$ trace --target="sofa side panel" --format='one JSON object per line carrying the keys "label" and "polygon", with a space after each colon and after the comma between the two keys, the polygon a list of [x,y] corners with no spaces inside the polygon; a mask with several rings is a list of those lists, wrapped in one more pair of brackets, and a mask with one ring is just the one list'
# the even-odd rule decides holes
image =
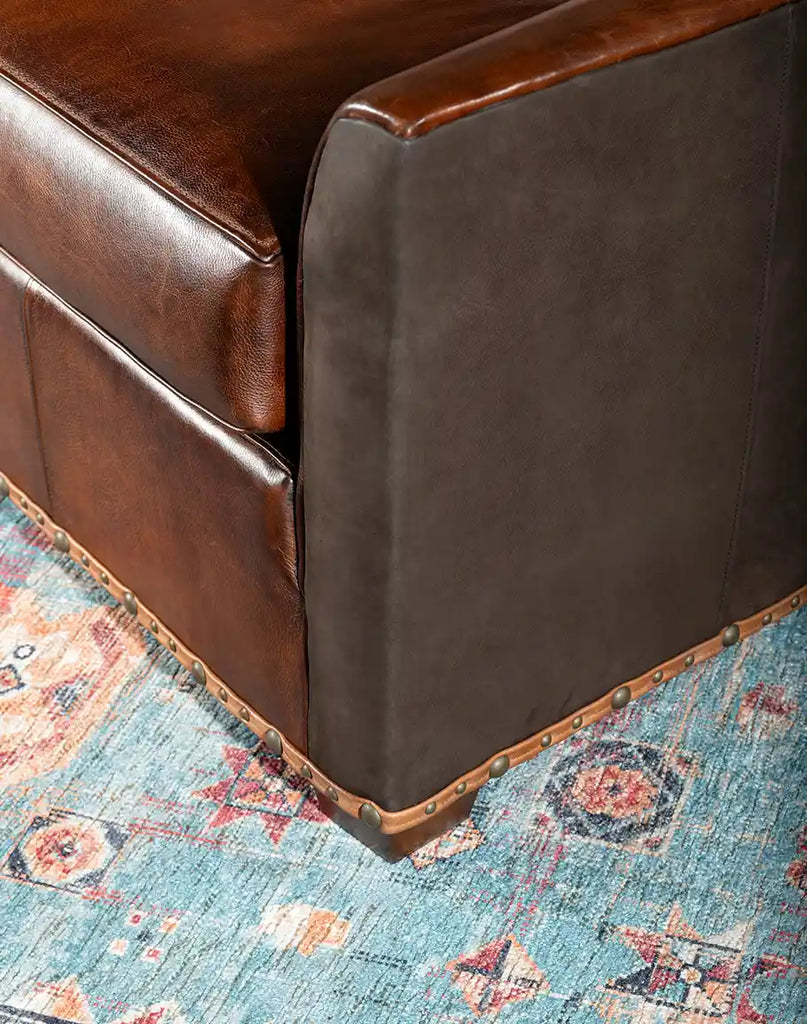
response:
{"label": "sofa side panel", "polygon": [[303,609],[297,584],[292,477],[287,467],[260,440],[233,430],[183,399],[120,346],[35,281],[28,288],[27,315],[33,372],[37,390],[43,444],[47,458],[54,520],[122,581],[203,662],[297,746],[304,749],[306,700]]}
{"label": "sofa side panel", "polygon": [[49,509],[50,505],[45,468],[40,441],[35,392],[31,376],[24,310],[24,298],[30,277],[20,266],[0,250],[0,474],[6,473],[13,479],[43,508]]}
{"label": "sofa side panel", "polygon": [[[345,784],[393,810],[418,802],[507,745],[538,732],[625,681],[719,631],[725,570],[746,446],[745,425],[755,379],[758,312],[765,285],[766,245],[776,188],[780,109],[792,28],[788,7],[676,47],[636,58],[489,108],[406,142],[364,123],[340,121],[333,125],[316,181],[303,246],[305,326],[303,403],[307,602],[312,720],[332,723],[311,733],[311,756]],[[396,163],[384,146],[398,143],[397,187],[389,188],[382,167]],[[383,153],[375,176],[352,170],[372,152]],[[395,259],[390,283],[378,226]],[[375,272],[377,294],[364,287]]]}
{"label": "sofa side panel", "polygon": [[749,407],[747,463],[738,493],[738,508],[734,541],[727,566],[724,618],[735,620],[802,584],[807,576],[807,6],[803,2],[792,9],[793,28],[786,86],[780,115],[781,129],[775,203],[771,216],[766,291],[759,309],[759,347],[756,389]]}

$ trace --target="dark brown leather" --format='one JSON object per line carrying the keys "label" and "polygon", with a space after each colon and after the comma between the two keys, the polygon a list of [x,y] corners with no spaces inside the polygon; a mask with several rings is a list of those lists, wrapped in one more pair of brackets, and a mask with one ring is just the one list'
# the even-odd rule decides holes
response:
{"label": "dark brown leather", "polygon": [[[804,233],[797,182],[807,175],[802,148],[791,141],[803,130],[802,102],[785,102],[791,89],[803,97],[805,64],[791,52],[804,23],[802,6],[788,6],[686,43],[609,66],[451,122],[419,138],[404,140],[375,125],[341,118],[332,126],[319,166],[304,238],[304,461],[311,758],[348,788],[394,811],[426,797],[496,751],[542,728],[722,628],[724,583],[747,449],[771,452],[770,430],[787,428],[771,407],[781,388],[787,411],[807,389],[803,353],[788,366],[787,355],[804,342],[802,311],[790,331],[784,320],[803,305]],[[805,578],[804,504],[771,520],[787,533],[741,528],[751,561],[769,561],[771,573],[743,585],[743,603],[763,607],[771,586],[786,594],[790,575]],[[765,516],[767,496],[803,495],[800,412],[781,460],[750,459],[747,521]],[[756,391],[753,433],[765,430],[756,449],[745,430]],[[771,241],[772,217],[784,224],[794,214],[798,223]]]}
{"label": "dark brown leather", "polygon": [[792,50],[787,71],[788,83],[783,96],[779,152],[774,156],[776,172],[765,257],[765,293],[760,303],[757,330],[759,342],[753,398],[748,409],[745,458],[738,494],[734,535],[727,559],[723,616],[730,620],[748,615],[756,601],[764,605],[778,588],[795,589],[799,573],[804,580],[807,563],[807,6],[803,2],[793,9]]}
{"label": "dark brown leather", "polygon": [[330,4],[317,0],[127,0],[126,4],[95,0],[3,0],[0,22],[0,168],[0,243],[71,304],[119,340],[184,395],[236,426],[262,432],[278,431],[284,422],[284,251],[292,274],[307,171],[321,134],[338,105],[361,86],[534,14],[558,0],[467,0],[460,8],[431,0],[354,0]]}
{"label": "dark brown leather", "polygon": [[29,276],[0,249],[0,473],[6,473],[42,507],[49,511],[50,504],[39,439],[36,404],[29,368],[28,346],[24,320],[23,299]]}
{"label": "dark brown leather", "polygon": [[425,65],[409,69],[363,89],[343,105],[337,116],[353,117],[377,123],[399,136],[411,138],[498,102],[554,85],[571,77],[630,58],[680,44],[773,9],[791,0],[571,0],[527,21],[442,56]]}
{"label": "dark brown leather", "polygon": [[306,704],[303,610],[296,579],[292,477],[288,469],[266,444],[224,426],[189,404],[38,283],[32,283],[27,292],[28,333],[54,520],[105,564],[189,647],[258,711],[304,749]]}

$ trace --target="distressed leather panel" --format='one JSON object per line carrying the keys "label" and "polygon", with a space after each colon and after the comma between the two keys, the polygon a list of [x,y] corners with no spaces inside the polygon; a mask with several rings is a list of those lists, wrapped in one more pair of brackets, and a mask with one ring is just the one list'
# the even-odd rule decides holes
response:
{"label": "distressed leather panel", "polygon": [[296,580],[293,487],[289,470],[268,447],[251,436],[234,431],[189,404],[123,350],[35,282],[28,289],[28,320],[32,365],[38,394],[43,444],[47,455],[53,519],[83,544],[168,625],[172,632],[243,698],[304,750],[306,702],[303,608]]}

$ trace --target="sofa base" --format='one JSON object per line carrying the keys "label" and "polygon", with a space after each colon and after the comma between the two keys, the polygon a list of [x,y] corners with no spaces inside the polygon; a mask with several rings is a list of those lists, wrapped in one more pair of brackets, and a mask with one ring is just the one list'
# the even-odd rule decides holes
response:
{"label": "sofa base", "polygon": [[409,855],[453,828],[470,815],[479,791],[466,791],[463,796],[404,831],[392,833],[382,832],[350,814],[322,793],[318,792],[317,797],[320,810],[336,824],[387,862],[394,863]]}
{"label": "sofa base", "polygon": [[207,667],[171,630],[73,536],[61,529],[37,503],[5,476],[0,473],[0,501],[8,496],[40,529],[61,553],[67,554],[113,596],[187,668],[196,682],[203,686],[239,720],[261,738],[271,752],[283,757],[292,769],[312,784],[325,814],[387,860],[396,861],[447,830],[468,815],[478,789],[516,765],[530,759],[607,714],[692,667],[706,661],[750,635],[781,620],[807,600],[807,584],[749,618],[728,624],[720,634],[707,640],[619,686],[550,727],[492,755],[434,795],[400,811],[388,811],[366,798],[344,789],[323,772],[276,728]]}

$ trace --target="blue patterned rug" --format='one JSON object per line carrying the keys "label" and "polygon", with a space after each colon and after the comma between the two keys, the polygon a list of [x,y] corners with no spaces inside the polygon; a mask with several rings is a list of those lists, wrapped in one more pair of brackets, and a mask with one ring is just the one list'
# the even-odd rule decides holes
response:
{"label": "blue patterned rug", "polygon": [[393,867],[379,861],[321,816],[303,781],[287,772],[82,572],[43,543],[36,528],[5,502],[0,514],[0,1024],[467,1024],[478,1021],[502,1024],[803,1024],[807,1019],[807,758],[804,741],[807,694],[807,610],[800,611],[482,789],[473,816],[451,834]]}

